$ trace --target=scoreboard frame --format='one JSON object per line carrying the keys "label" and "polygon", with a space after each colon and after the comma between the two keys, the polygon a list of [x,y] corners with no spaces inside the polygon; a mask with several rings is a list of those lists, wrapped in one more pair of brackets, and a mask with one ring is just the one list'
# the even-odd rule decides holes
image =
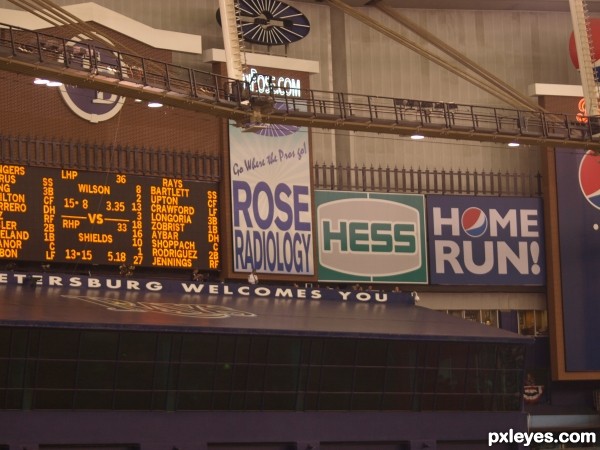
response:
{"label": "scoreboard frame", "polygon": [[219,183],[176,178],[138,175],[113,172],[100,172],[19,165],[0,164],[0,260],[11,260],[50,263],[105,265],[121,265],[148,268],[183,269],[214,271],[220,270]]}

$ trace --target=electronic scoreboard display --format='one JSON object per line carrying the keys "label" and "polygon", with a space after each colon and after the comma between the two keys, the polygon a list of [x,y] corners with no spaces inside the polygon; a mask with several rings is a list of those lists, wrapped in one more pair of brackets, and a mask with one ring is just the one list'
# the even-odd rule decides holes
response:
{"label": "electronic scoreboard display", "polygon": [[0,164],[0,259],[31,261],[109,265],[125,264],[142,267],[211,270],[219,269],[219,236],[217,183],[124,174],[54,169]]}

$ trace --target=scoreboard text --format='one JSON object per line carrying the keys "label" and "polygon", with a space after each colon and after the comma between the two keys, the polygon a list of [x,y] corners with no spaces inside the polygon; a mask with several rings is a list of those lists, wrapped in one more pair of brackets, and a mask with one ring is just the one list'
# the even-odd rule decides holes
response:
{"label": "scoreboard text", "polygon": [[100,264],[123,264],[146,267],[191,268],[202,270],[217,270],[220,264],[219,249],[218,198],[217,183],[192,181],[170,178],[146,177],[126,174],[90,172],[9,165],[0,165],[0,258],[13,260]]}

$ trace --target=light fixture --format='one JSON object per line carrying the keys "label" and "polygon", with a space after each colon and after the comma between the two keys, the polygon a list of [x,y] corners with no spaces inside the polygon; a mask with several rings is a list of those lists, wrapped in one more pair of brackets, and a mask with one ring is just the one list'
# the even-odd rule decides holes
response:
{"label": "light fixture", "polygon": [[517,142],[509,142],[508,145],[510,147],[518,147],[521,145]]}
{"label": "light fixture", "polygon": [[417,133],[411,135],[411,139],[416,140],[421,140],[425,138],[425,136]]}
{"label": "light fixture", "polygon": [[137,103],[141,103],[143,101],[141,99],[137,99],[137,98],[133,101]]}
{"label": "light fixture", "polygon": [[151,108],[159,108],[163,106],[163,104],[158,102],[149,102],[147,106]]}
{"label": "light fixture", "polygon": [[39,78],[35,78],[34,80],[34,84],[39,85],[45,85],[49,87],[55,87],[62,86],[62,83],[58,81],[53,81],[45,79]]}

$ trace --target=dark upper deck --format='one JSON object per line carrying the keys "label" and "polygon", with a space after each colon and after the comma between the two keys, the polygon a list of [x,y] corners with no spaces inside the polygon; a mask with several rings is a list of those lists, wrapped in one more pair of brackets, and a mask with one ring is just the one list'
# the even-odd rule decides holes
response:
{"label": "dark upper deck", "polygon": [[[94,279],[92,283],[100,286],[90,288],[88,277],[56,277],[52,283],[46,275],[36,284],[29,283],[24,277],[4,279],[6,284],[0,285],[0,325],[28,326],[194,332],[381,338],[389,339],[471,341],[506,343],[526,343],[530,339],[507,331],[457,318],[416,305],[409,292],[397,293],[376,291],[360,293],[357,300],[356,292],[325,289],[306,289],[287,286],[264,286],[252,287],[238,284],[162,283],[146,280]],[[126,283],[130,283],[134,289],[125,289]]]}

